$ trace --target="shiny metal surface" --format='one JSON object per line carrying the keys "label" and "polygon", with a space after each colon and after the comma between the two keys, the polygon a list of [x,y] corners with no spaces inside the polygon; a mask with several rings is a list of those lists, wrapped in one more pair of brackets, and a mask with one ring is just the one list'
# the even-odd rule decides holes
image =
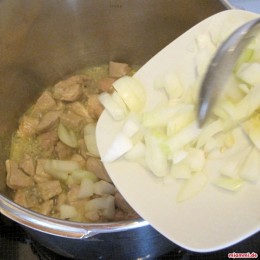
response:
{"label": "shiny metal surface", "polygon": [[133,0],[26,0],[0,0],[0,136],[0,193],[0,212],[21,224],[36,230],[59,236],[65,236],[71,238],[83,238],[93,233],[119,231],[147,225],[146,221],[140,219],[131,222],[107,223],[96,225],[85,223],[73,223],[47,218],[18,206],[9,200],[10,193],[5,184],[5,161],[8,157],[12,132],[17,126],[19,118],[34,101],[44,88],[67,75],[87,66],[103,64],[111,60],[122,61],[132,64],[142,65],[157,52],[181,34],[194,25],[209,16],[225,9],[219,1],[213,0],[151,0],[147,1]]}
{"label": "shiny metal surface", "polygon": [[260,18],[258,18],[253,20],[246,23],[235,30],[221,45],[217,51],[210,64],[207,71],[203,81],[201,87],[199,95],[198,118],[199,124],[202,125],[204,124],[211,112],[212,108],[220,94],[221,91],[224,86],[226,81],[232,72],[233,67],[244,49],[260,29]]}

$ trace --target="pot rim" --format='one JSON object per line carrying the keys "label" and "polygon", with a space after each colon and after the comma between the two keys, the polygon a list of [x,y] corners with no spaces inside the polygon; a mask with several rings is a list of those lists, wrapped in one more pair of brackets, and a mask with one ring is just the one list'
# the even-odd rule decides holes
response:
{"label": "pot rim", "polygon": [[131,220],[110,222],[94,223],[76,222],[58,219],[51,217],[46,216],[23,207],[17,204],[4,196],[0,194],[0,212],[7,217],[20,224],[29,228],[45,233],[57,236],[75,239],[85,239],[101,233],[108,233],[124,231],[142,227],[149,225],[149,223],[141,218]]}

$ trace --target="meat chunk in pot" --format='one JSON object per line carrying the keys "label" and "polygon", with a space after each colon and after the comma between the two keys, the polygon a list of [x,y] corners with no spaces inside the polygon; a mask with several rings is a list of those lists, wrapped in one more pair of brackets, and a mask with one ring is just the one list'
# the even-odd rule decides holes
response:
{"label": "meat chunk in pot", "polygon": [[30,187],[34,186],[34,182],[32,178],[24,173],[21,169],[18,168],[18,164],[14,161],[12,160],[8,160],[6,161],[7,177],[7,184],[10,188],[14,189]]}
{"label": "meat chunk in pot", "polygon": [[51,110],[56,107],[56,102],[49,91],[44,91],[43,93],[38,99],[32,110],[32,114],[38,115],[39,114],[43,114]]}
{"label": "meat chunk in pot", "polygon": [[29,116],[23,116],[20,122],[18,131],[18,135],[24,137],[29,137],[33,135],[37,132],[37,127],[39,123],[39,120],[40,119]]}
{"label": "meat chunk in pot", "polygon": [[33,178],[34,178],[35,182],[37,183],[41,183],[51,180],[52,178],[49,174],[45,172],[44,167],[45,162],[46,164],[46,159],[38,159],[36,163],[36,172]]}
{"label": "meat chunk in pot", "polygon": [[15,194],[14,198],[14,202],[24,207],[28,208],[28,206],[26,194],[26,189],[18,189],[16,193]]}
{"label": "meat chunk in pot", "polygon": [[40,133],[50,130],[58,121],[60,113],[59,111],[49,111],[44,115],[37,126],[37,132]]}
{"label": "meat chunk in pot", "polygon": [[59,159],[64,160],[68,159],[72,156],[73,152],[73,149],[68,146],[65,144],[59,141],[55,147],[55,150]]}
{"label": "meat chunk in pot", "polygon": [[52,199],[50,200],[48,200],[42,203],[40,209],[40,213],[44,215],[48,215],[50,214],[52,209],[53,209],[54,203]]}
{"label": "meat chunk in pot", "polygon": [[105,181],[112,183],[112,181],[103,165],[103,164],[100,159],[93,157],[89,157],[86,162],[86,167],[88,171],[95,173],[97,177]]}
{"label": "meat chunk in pot", "polygon": [[124,63],[115,62],[111,61],[110,63],[109,61],[109,75],[110,77],[119,78],[126,75],[130,72],[130,68],[128,64]]}
{"label": "meat chunk in pot", "polygon": [[62,188],[60,182],[61,181],[55,180],[51,180],[49,181],[43,182],[38,184],[38,189],[41,195],[41,196],[44,200],[48,200],[62,193]]}
{"label": "meat chunk in pot", "polygon": [[24,158],[19,162],[19,168],[20,168],[27,174],[31,176],[33,176],[35,173],[35,163],[33,159],[30,155],[26,154],[25,154]]}
{"label": "meat chunk in pot", "polygon": [[65,80],[58,82],[54,87],[54,91],[53,95],[55,99],[66,101],[75,101],[80,99],[83,93],[83,87],[87,86],[88,79],[89,78],[83,75],[78,75],[69,78]]}
{"label": "meat chunk in pot", "polygon": [[85,122],[85,121],[84,117],[80,116],[76,114],[70,110],[66,110],[68,111],[64,111],[60,116],[60,121],[63,125],[72,130],[77,130],[83,126]]}
{"label": "meat chunk in pot", "polygon": [[98,95],[90,95],[88,99],[88,102],[87,106],[88,112],[91,118],[96,119],[98,119],[102,113],[104,109],[103,105],[101,103],[98,98]]}
{"label": "meat chunk in pot", "polygon": [[68,104],[69,111],[70,109],[71,111],[79,116],[84,117],[84,119],[85,119],[87,123],[93,122],[95,121],[91,118],[87,109],[82,103],[78,102],[74,102],[70,104]]}
{"label": "meat chunk in pot", "polygon": [[40,147],[43,153],[43,156],[47,157],[51,156],[54,150],[55,146],[57,143],[59,139],[56,131],[52,130],[38,135],[37,140]]}
{"label": "meat chunk in pot", "polygon": [[113,93],[114,91],[113,85],[112,84],[114,83],[116,79],[109,77],[101,79],[98,83],[97,83],[99,91],[102,92]]}

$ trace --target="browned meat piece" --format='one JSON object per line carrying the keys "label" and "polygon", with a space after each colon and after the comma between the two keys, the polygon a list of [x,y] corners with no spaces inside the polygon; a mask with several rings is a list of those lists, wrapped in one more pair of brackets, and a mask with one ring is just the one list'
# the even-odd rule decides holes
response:
{"label": "browned meat piece", "polygon": [[39,123],[37,127],[37,132],[40,133],[50,130],[58,121],[60,113],[59,111],[49,111],[43,116]]}
{"label": "browned meat piece", "polygon": [[104,78],[100,80],[97,84],[98,89],[102,92],[104,92],[113,93],[114,91],[113,85],[112,85],[115,81],[115,79],[114,78],[106,77],[108,78]]}
{"label": "browned meat piece", "polygon": [[73,112],[69,110],[67,111],[62,113],[60,116],[61,123],[68,128],[73,130],[77,130],[81,128],[84,124],[85,122],[83,117],[78,115]]}
{"label": "browned meat piece", "polygon": [[11,189],[16,189],[30,187],[34,186],[34,182],[32,178],[24,173],[21,169],[18,168],[18,164],[15,162],[11,160],[7,160],[6,162],[7,176],[7,183],[8,187],[13,188]]}
{"label": "browned meat piece", "polygon": [[88,122],[93,122],[93,120],[90,116],[88,111],[84,106],[82,103],[78,102],[74,102],[72,103],[67,105],[67,106],[69,109],[70,110],[74,113],[82,117]]}
{"label": "browned meat piece", "polygon": [[58,82],[54,87],[54,91],[53,95],[55,99],[66,101],[75,101],[80,99],[83,93],[83,87],[87,86],[88,79],[89,78],[83,75],[76,75],[78,76],[73,76],[65,80]]}
{"label": "browned meat piece", "polygon": [[85,213],[85,205],[87,201],[87,199],[84,199],[80,200],[74,201],[69,204],[74,207],[75,207],[76,210],[79,214],[79,219],[78,217],[77,221],[84,221],[83,215],[84,217]]}
{"label": "browned meat piece", "polygon": [[42,151],[43,151],[43,155],[47,157],[51,156],[53,151],[54,151],[54,148],[57,143],[59,139],[57,134],[56,131],[48,131],[50,132],[43,133],[38,136],[37,139]]}
{"label": "browned meat piece", "polygon": [[26,195],[26,189],[18,189],[14,196],[14,202],[24,207],[28,208],[27,200]]}
{"label": "browned meat piece", "polygon": [[20,168],[27,174],[31,176],[35,175],[35,163],[32,157],[27,154],[26,153],[24,157],[19,163],[19,168]]}
{"label": "browned meat piece", "polygon": [[97,120],[100,116],[102,113],[104,109],[103,105],[100,102],[98,98],[98,95],[94,94],[96,95],[90,95],[88,99],[87,107],[90,117]]}
{"label": "browned meat piece", "polygon": [[36,115],[40,115],[55,108],[56,104],[56,102],[53,98],[50,92],[48,91],[44,91],[43,93],[38,99],[32,110],[32,114]]}
{"label": "browned meat piece", "polygon": [[102,161],[101,163],[100,159],[92,157],[89,157],[87,160],[86,165],[86,169],[89,171],[94,173],[99,178],[105,181],[112,183],[112,181],[107,173],[107,172],[104,167]]}
{"label": "browned meat piece", "polygon": [[130,68],[128,64],[124,63],[112,62],[113,61],[109,62],[109,75],[110,77],[119,78],[126,75],[130,72]]}
{"label": "browned meat piece", "polygon": [[28,137],[34,135],[36,133],[38,124],[39,124],[39,119],[27,116],[23,116],[20,122],[18,131],[18,135],[24,137]]}
{"label": "browned meat piece", "polygon": [[73,185],[70,189],[68,193],[67,194],[67,199],[69,203],[74,202],[78,200],[78,196],[79,190],[80,189],[79,185]]}
{"label": "browned meat piece", "polygon": [[122,210],[123,212],[128,213],[133,213],[135,212],[132,208],[123,197],[119,192],[116,192],[115,195],[115,203],[116,207]]}
{"label": "browned meat piece", "polygon": [[60,181],[56,180],[50,180],[52,181],[48,181],[41,183],[39,183],[38,186],[39,191],[42,197],[45,201],[50,199],[62,193],[62,189],[61,186]]}
{"label": "browned meat piece", "polygon": [[85,160],[81,155],[77,154],[73,154],[70,159],[70,160],[78,162],[81,167],[81,169],[84,169],[86,164],[86,161]]}
{"label": "browned meat piece", "polygon": [[44,215],[49,215],[51,212],[53,208],[53,204],[54,205],[52,198],[51,200],[48,200],[44,202],[40,205],[40,213]]}
{"label": "browned meat piece", "polygon": [[36,162],[36,173],[33,178],[34,178],[34,179],[37,183],[41,183],[51,180],[52,178],[49,174],[45,172],[43,166],[46,162],[46,159],[38,159]]}
{"label": "browned meat piece", "polygon": [[64,193],[59,194],[57,197],[54,198],[54,203],[55,207],[59,208],[61,205],[66,204],[67,200],[67,195]]}
{"label": "browned meat piece", "polygon": [[119,209],[116,209],[114,217],[114,221],[118,221],[127,220],[140,218],[140,216],[135,212],[130,213],[126,213],[123,211]]}
{"label": "browned meat piece", "polygon": [[72,156],[73,152],[73,149],[68,146],[65,144],[59,141],[55,147],[55,150],[59,159],[64,160],[68,159]]}

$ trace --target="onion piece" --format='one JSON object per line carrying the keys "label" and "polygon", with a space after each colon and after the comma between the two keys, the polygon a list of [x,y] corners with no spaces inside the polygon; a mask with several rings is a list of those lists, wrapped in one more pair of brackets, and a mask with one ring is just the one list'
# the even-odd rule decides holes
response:
{"label": "onion piece", "polygon": [[80,169],[80,165],[78,162],[74,161],[56,160],[46,160],[46,161],[43,166],[44,170],[55,178],[62,180],[67,180],[69,173],[70,173],[76,170]]}
{"label": "onion piece", "polygon": [[80,169],[74,171],[70,174],[69,178],[70,177],[72,182],[76,184],[80,184],[83,179],[87,178],[94,182],[97,182],[98,181],[98,177],[93,173],[89,171]]}
{"label": "onion piece", "polygon": [[233,192],[237,191],[241,189],[244,183],[244,181],[238,178],[232,178],[221,176],[220,176],[212,183],[219,187],[229,191],[233,191]]}
{"label": "onion piece", "polygon": [[117,94],[113,94],[113,97],[111,94],[104,92],[100,94],[98,98],[101,103],[105,108],[107,112],[111,115],[113,119],[117,121],[121,120],[125,118],[127,114],[127,110],[125,105],[123,101],[121,102],[116,98],[119,98],[114,96]]}
{"label": "onion piece", "polygon": [[242,124],[242,127],[244,131],[250,139],[255,146],[260,150],[260,115],[259,113],[255,113],[252,117],[250,117],[247,121]]}
{"label": "onion piece", "polygon": [[91,180],[87,178],[83,178],[85,179],[82,179],[79,190],[77,197],[80,199],[82,199],[90,197],[94,194],[94,182]]}
{"label": "onion piece", "polygon": [[113,82],[113,85],[115,89],[126,105],[130,111],[138,112],[139,111],[144,107],[145,101],[145,91],[143,86],[140,82],[140,81],[132,77],[126,76],[125,76]]}
{"label": "onion piece", "polygon": [[94,184],[94,193],[98,195],[103,195],[108,194],[112,195],[115,194],[115,189],[114,185],[111,184],[103,180],[101,180],[99,181]]}
{"label": "onion piece", "polygon": [[74,131],[71,130],[66,128],[62,123],[59,123],[58,130],[58,136],[61,141],[65,144],[69,146],[69,147],[76,148],[78,145],[77,137]]}
{"label": "onion piece", "polygon": [[164,137],[159,135],[159,134],[149,131],[148,130],[144,136],[146,148],[145,151],[145,161],[147,165],[151,172],[153,172],[156,176],[161,177],[166,175],[169,171],[169,166],[167,157],[167,153],[163,150]]}
{"label": "onion piece", "polygon": [[90,200],[86,203],[85,208],[86,212],[91,211],[101,211],[106,218],[112,219],[114,216],[115,212],[115,208],[114,197],[110,195],[106,196],[105,196],[98,198],[97,198]]}
{"label": "onion piece", "polygon": [[143,118],[142,123],[144,127],[154,128],[155,127],[163,127],[167,125],[169,120],[174,117],[179,110],[183,108],[184,105],[182,104],[175,104],[173,105],[169,104],[165,104],[167,105],[160,106],[160,107],[148,112],[146,112],[143,114]]}
{"label": "onion piece", "polygon": [[60,206],[60,218],[63,219],[72,219],[78,217],[78,213],[76,209],[74,209],[76,208],[70,205],[69,205],[64,204]]}
{"label": "onion piece", "polygon": [[206,144],[210,137],[212,137],[216,134],[222,131],[223,131],[224,127],[221,120],[217,120],[210,123],[210,124],[204,127],[203,128],[198,139],[196,146],[197,148],[201,148],[202,147]]}
{"label": "onion piece", "polygon": [[259,76],[260,72],[260,64],[256,62],[252,62],[254,63],[244,63],[240,66],[238,70],[235,74],[240,80],[250,85],[254,85],[252,86],[258,85],[260,84],[260,80]]}
{"label": "onion piece", "polygon": [[233,155],[231,158],[227,158],[226,162],[223,165],[220,169],[219,172],[227,177],[233,178],[237,178],[239,177],[238,173],[245,159],[252,148],[251,147],[247,147],[247,148],[243,150],[237,154]]}
{"label": "onion piece", "polygon": [[94,124],[89,124],[85,126],[84,131],[84,140],[88,151],[93,155],[97,157],[99,157],[99,152],[96,141],[96,133],[95,135],[96,129],[96,124],[92,123]]}
{"label": "onion piece", "polygon": [[166,128],[167,134],[168,136],[172,136],[180,131],[193,121],[195,120],[195,116],[194,107],[193,105],[188,104],[186,105],[185,105],[177,111],[175,115],[171,118],[170,117],[167,123],[167,130]]}
{"label": "onion piece", "polygon": [[109,148],[101,159],[104,162],[112,162],[124,155],[127,152],[133,147],[133,143],[131,139],[125,133],[121,132],[119,132],[114,139],[109,147]]}
{"label": "onion piece", "polygon": [[195,140],[199,135],[201,131],[202,130],[198,127],[197,122],[194,121],[187,126],[181,131],[172,137],[168,140],[167,145],[168,148],[171,153],[175,152],[181,149],[186,145],[190,143]]}

